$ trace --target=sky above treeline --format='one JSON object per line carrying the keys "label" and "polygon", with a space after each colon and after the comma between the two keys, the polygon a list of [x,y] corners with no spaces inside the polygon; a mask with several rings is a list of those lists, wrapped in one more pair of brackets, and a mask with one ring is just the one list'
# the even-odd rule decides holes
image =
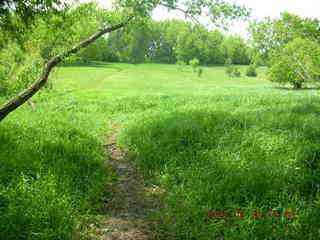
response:
{"label": "sky above treeline", "polygon": [[[234,2],[252,9],[252,13],[251,20],[256,19],[260,20],[268,16],[273,17],[279,17],[281,12],[287,12],[299,15],[300,16],[314,18],[320,18],[320,0],[234,0]],[[170,19],[174,18],[183,19],[183,15],[176,11],[172,11],[168,12],[165,8],[160,7],[154,11],[153,18],[156,20],[161,20]],[[246,33],[246,29],[248,26],[248,22],[235,22],[233,26],[230,29],[230,33],[235,34],[240,34],[245,37]],[[102,6],[107,7],[111,6],[112,0],[97,0]]]}

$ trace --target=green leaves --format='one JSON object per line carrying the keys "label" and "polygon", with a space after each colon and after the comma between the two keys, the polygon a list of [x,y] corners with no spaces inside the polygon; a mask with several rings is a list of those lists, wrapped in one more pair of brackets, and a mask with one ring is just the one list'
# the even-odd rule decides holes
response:
{"label": "green leaves", "polygon": [[0,27],[5,29],[9,29],[12,31],[16,31],[18,27],[15,23],[15,18],[17,17],[21,18],[21,23],[24,23],[26,26],[32,22],[37,16],[45,14],[48,12],[56,12],[62,9],[68,5],[61,0],[4,0],[0,2]]}
{"label": "green leaves", "polygon": [[225,0],[117,0],[115,5],[119,8],[135,16],[140,17],[146,17],[150,16],[152,11],[158,6],[163,6],[171,10],[179,11],[184,13],[185,17],[190,18],[194,20],[199,17],[202,16],[208,17],[212,23],[223,27],[227,27],[228,20],[233,20],[249,16],[250,12],[251,11],[242,6],[240,6]]}
{"label": "green leaves", "polygon": [[209,7],[209,12],[208,16],[210,17],[211,21],[220,27],[223,27],[224,29],[228,29],[229,22],[238,19],[245,19],[249,17],[251,12],[251,10],[246,8],[243,6],[236,5],[235,3],[232,4],[226,1],[220,0],[216,1],[209,1],[210,3],[208,7]]}
{"label": "green leaves", "polygon": [[194,58],[189,61],[189,65],[192,67],[194,72],[196,72],[197,68],[198,67],[200,62],[199,61],[197,58]]}
{"label": "green leaves", "polygon": [[284,44],[286,44],[292,40],[296,38],[310,39],[314,41],[319,42],[320,36],[320,21],[316,19],[304,18],[291,14],[287,13],[283,13],[279,19],[275,19],[267,18],[263,21],[257,22],[257,21],[250,25],[249,31],[251,35],[251,41],[256,48],[257,48],[264,59],[266,60],[269,56],[270,51],[273,50],[277,51],[279,49],[283,48]]}
{"label": "green leaves", "polygon": [[288,83],[292,85],[296,88],[301,88],[303,83],[311,82],[315,82],[320,80],[320,45],[314,41],[303,39],[298,38],[291,41],[287,44],[284,47],[281,51],[274,51],[271,56],[271,67],[269,71],[269,79],[274,82],[283,83]]}
{"label": "green leaves", "polygon": [[243,39],[239,36],[230,36],[225,38],[223,42],[221,47],[225,58],[230,58],[234,64],[248,64],[249,62],[249,58],[247,52],[247,47]]}

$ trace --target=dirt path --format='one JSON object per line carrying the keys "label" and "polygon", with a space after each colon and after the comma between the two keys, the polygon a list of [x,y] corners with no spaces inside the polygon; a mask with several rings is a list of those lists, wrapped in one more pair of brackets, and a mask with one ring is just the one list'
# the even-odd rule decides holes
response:
{"label": "dirt path", "polygon": [[144,183],[142,178],[138,173],[134,161],[130,161],[126,156],[125,152],[116,144],[117,132],[114,132],[107,142],[106,149],[111,156],[111,166],[116,175],[116,181],[113,186],[113,196],[112,201],[107,204],[108,208],[104,210],[109,216],[104,217],[95,228],[94,238],[101,240],[147,240],[154,239],[151,231],[150,230],[151,225],[147,217],[159,207],[159,201],[155,200],[157,195],[159,192],[156,187],[147,187]]}

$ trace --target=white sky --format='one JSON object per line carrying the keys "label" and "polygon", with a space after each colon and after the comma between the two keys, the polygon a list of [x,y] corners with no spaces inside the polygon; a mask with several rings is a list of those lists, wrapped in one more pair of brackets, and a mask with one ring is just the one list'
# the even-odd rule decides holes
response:
{"label": "white sky", "polygon": [[[304,17],[319,18],[320,16],[320,0],[236,0],[237,3],[242,4],[252,9],[252,15],[251,19],[262,19],[269,16],[274,17],[279,17],[281,12],[287,12],[299,15]],[[246,31],[247,23],[243,23],[238,25],[235,23],[231,30],[232,32],[241,34],[243,35]]]}
{"label": "white sky", "polygon": [[[305,17],[320,18],[320,0],[234,0],[234,2],[252,9],[252,15],[251,19],[262,19],[268,16],[274,17],[278,17],[281,12],[287,12],[299,15]],[[154,11],[153,18],[157,20],[161,20],[175,18],[183,18],[182,14],[176,11],[172,11],[168,13],[165,8],[159,8]],[[249,23],[239,22],[235,22],[234,25],[230,29],[231,34],[240,34],[244,36],[246,33],[246,29]],[[102,5],[107,6],[111,5],[112,0],[98,0]]]}

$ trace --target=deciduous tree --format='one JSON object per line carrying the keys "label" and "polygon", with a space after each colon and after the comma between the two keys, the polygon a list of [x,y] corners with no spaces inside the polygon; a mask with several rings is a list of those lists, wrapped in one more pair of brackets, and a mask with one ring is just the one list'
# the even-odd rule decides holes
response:
{"label": "deciduous tree", "polygon": [[271,81],[284,84],[288,83],[292,85],[295,89],[300,89],[304,83],[320,81],[320,45],[315,42],[310,40],[297,38],[287,43],[281,51],[274,52],[271,56],[271,65],[268,76]]}
{"label": "deciduous tree", "polygon": [[309,39],[313,41],[320,42],[320,22],[318,19],[304,18],[286,12],[281,14],[281,17],[276,19],[268,18],[262,21],[256,21],[250,25],[249,30],[251,37],[251,42],[254,47],[259,51],[264,60],[267,60],[269,55],[271,51],[276,51],[292,40],[298,38]]}

